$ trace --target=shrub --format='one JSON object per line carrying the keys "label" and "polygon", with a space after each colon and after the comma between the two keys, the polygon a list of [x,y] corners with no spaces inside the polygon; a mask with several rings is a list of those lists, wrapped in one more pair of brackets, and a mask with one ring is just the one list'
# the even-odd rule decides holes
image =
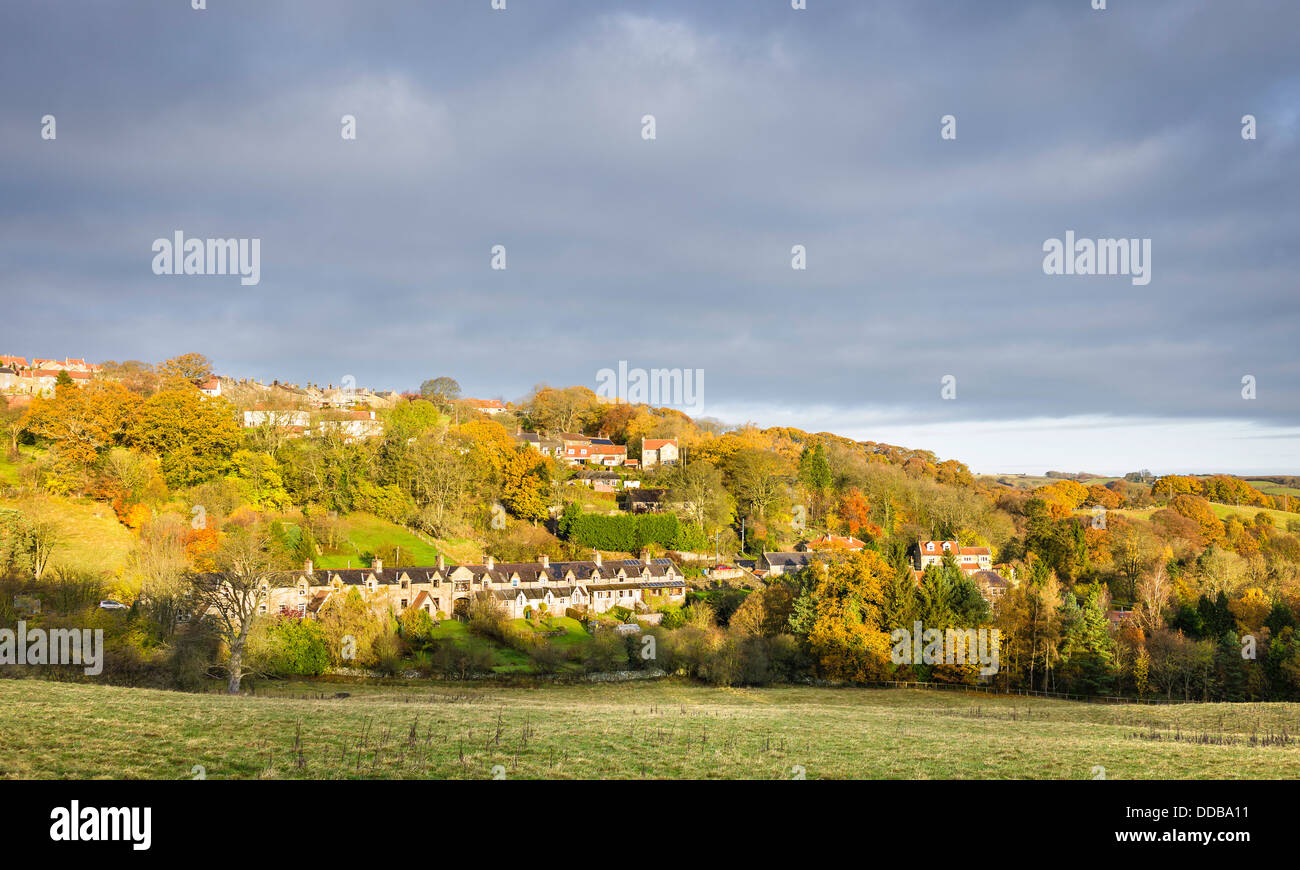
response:
{"label": "shrub", "polygon": [[419,645],[427,643],[431,638],[434,628],[434,620],[424,609],[410,607],[399,618],[400,629],[403,638],[410,644]]}
{"label": "shrub", "polygon": [[559,526],[561,533],[567,533],[570,539],[585,547],[608,551],[625,552],[639,552],[646,544],[657,544],[669,548],[677,541],[680,526],[676,516],[671,514],[608,515],[572,513],[567,512],[561,519]]}

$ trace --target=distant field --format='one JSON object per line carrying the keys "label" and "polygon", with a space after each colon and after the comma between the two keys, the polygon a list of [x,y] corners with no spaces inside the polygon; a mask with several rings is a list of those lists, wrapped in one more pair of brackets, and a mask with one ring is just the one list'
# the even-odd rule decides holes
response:
{"label": "distant field", "polygon": [[1092,779],[1101,765],[1107,778],[1300,778],[1300,745],[1246,746],[1251,737],[1296,730],[1298,704],[1105,705],[928,691],[810,688],[716,689],[675,681],[506,688],[483,685],[312,683],[260,684],[257,697],[234,697],[22,680],[0,680],[0,734],[4,734],[0,778],[193,778],[198,765],[210,779],[458,778],[487,780],[495,775],[518,779],[663,778],[789,779],[801,768],[808,779],[869,778],[1033,778]]}
{"label": "distant field", "polygon": [[[974,476],[978,479],[987,482],[1004,482],[1009,485],[1025,489],[1032,489],[1058,482],[1062,479],[1043,476],[1007,474],[982,474]],[[1086,486],[1094,485],[1104,485],[1119,479],[1114,477],[1096,477],[1078,481]]]}
{"label": "distant field", "polygon": [[[1234,514],[1244,519],[1252,519],[1260,511],[1272,516],[1278,529],[1286,530],[1288,520],[1292,522],[1300,521],[1300,514],[1290,513],[1257,507],[1237,507],[1215,503],[1210,503],[1211,510],[1222,519]],[[1113,509],[1106,511],[1109,514],[1134,517],[1149,520],[1154,512],[1162,508],[1158,506],[1139,509]],[[1085,509],[1075,512],[1079,515],[1091,516],[1091,512]]]}
{"label": "distant field", "polygon": [[1274,520],[1277,527],[1285,531],[1287,522],[1300,521],[1300,514],[1286,512],[1254,506],[1236,506],[1211,503],[1211,508],[1218,517],[1225,518],[1234,514],[1243,518],[1252,518],[1258,513],[1262,512],[1271,516]]}
{"label": "distant field", "polygon": [[1269,481],[1259,480],[1248,480],[1247,482],[1262,492],[1272,495],[1286,495],[1300,497],[1300,488],[1285,485]]}

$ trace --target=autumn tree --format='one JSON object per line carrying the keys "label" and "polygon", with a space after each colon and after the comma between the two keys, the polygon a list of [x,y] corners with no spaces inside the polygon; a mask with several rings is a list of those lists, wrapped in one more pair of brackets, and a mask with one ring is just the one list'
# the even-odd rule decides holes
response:
{"label": "autumn tree", "polygon": [[185,544],[185,528],[175,516],[169,516],[148,524],[141,531],[127,559],[123,574],[134,596],[143,606],[163,637],[174,633],[182,617],[192,612],[191,592],[189,579],[190,563]]}
{"label": "autumn tree", "polygon": [[211,620],[216,632],[227,648],[228,694],[238,694],[243,677],[250,673],[245,660],[245,645],[254,622],[268,605],[272,588],[289,585],[292,575],[274,567],[275,552],[274,543],[270,535],[259,529],[246,529],[235,527],[226,534],[217,556],[217,572],[191,575],[191,590],[203,613]]}
{"label": "autumn tree", "polygon": [[232,406],[221,398],[206,398],[194,390],[165,390],[145,400],[134,414],[127,437],[130,443],[158,458],[167,483],[173,487],[194,485],[221,475],[229,469],[231,456],[241,443],[241,434]]}
{"label": "autumn tree", "polygon": [[59,459],[59,474],[63,491],[71,491],[82,484],[76,477],[86,475],[98,462],[101,453],[124,438],[138,409],[140,398],[115,382],[101,381],[56,395],[53,399],[35,398],[27,415],[26,428],[35,434],[50,441]]}
{"label": "autumn tree", "polygon": [[1003,631],[1005,659],[1022,674],[1030,687],[1048,689],[1058,660],[1062,621],[1060,609],[1062,599],[1059,580],[1042,562],[1035,562],[1026,581],[1006,592],[999,603],[999,626]]}
{"label": "autumn tree", "polygon": [[710,534],[730,524],[734,516],[734,500],[725,487],[722,473],[710,463],[699,461],[687,464],[679,463],[668,470],[664,480],[670,502],[680,505],[685,519]]}
{"label": "autumn tree", "polygon": [[201,353],[188,353],[166,360],[158,365],[157,372],[164,380],[194,382],[206,380],[212,376],[212,365],[209,359]]}
{"label": "autumn tree", "polygon": [[824,562],[815,562],[800,573],[802,591],[793,608],[791,624],[797,635],[802,636],[817,663],[817,670],[823,677],[861,682],[882,679],[890,672],[890,638],[881,625],[882,580],[891,572],[890,566],[875,552],[865,551]]}
{"label": "autumn tree", "polygon": [[527,418],[534,428],[556,431],[581,431],[594,422],[598,417],[602,407],[595,393],[587,387],[572,387],[561,389],[539,386],[523,406]]}
{"label": "autumn tree", "polygon": [[13,463],[17,461],[19,454],[18,443],[28,424],[24,410],[19,408],[9,408],[6,403],[0,410],[0,432],[4,436],[6,444],[6,456],[9,462]]}
{"label": "autumn tree", "polygon": [[461,397],[461,385],[454,379],[446,375],[423,381],[420,387],[420,392],[422,396],[436,407],[444,409]]}
{"label": "autumn tree", "polygon": [[773,452],[742,448],[727,461],[727,474],[733,494],[745,513],[759,520],[765,520],[773,513],[788,505],[789,480],[792,469],[790,463]]}

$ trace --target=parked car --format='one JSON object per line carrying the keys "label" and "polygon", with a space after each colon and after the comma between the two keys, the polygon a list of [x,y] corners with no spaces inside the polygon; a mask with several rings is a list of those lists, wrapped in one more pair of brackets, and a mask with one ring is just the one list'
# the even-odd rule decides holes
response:
{"label": "parked car", "polygon": [[98,604],[101,609],[117,610],[122,609],[129,609],[127,605],[115,600],[107,599],[109,600],[103,600]]}

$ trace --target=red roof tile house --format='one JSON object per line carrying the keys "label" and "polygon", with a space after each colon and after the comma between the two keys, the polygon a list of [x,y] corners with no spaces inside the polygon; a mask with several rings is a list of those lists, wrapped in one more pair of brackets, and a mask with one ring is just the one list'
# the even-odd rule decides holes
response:
{"label": "red roof tile house", "polygon": [[807,542],[804,546],[805,551],[822,550],[845,550],[851,552],[859,552],[865,548],[865,542],[852,536],[837,536],[827,534]]}
{"label": "red roof tile house", "polygon": [[991,550],[987,547],[961,547],[957,541],[918,541],[915,567],[921,571],[931,565],[941,565],[945,555],[951,553],[959,566],[968,574],[981,570],[992,570]]}
{"label": "red roof tile house", "polygon": [[209,397],[220,397],[222,393],[222,388],[220,379],[214,375],[199,383],[198,386],[202,394]]}
{"label": "red roof tile house", "polygon": [[642,439],[642,466],[647,469],[661,465],[676,464],[679,455],[677,439]]}
{"label": "red roof tile house", "polygon": [[502,401],[494,399],[482,399],[468,398],[463,400],[464,403],[475,410],[491,415],[502,413],[508,410]]}
{"label": "red roof tile house", "polygon": [[623,466],[627,459],[627,448],[623,445],[594,443],[590,446],[591,456],[588,461],[592,463],[608,467],[618,467]]}

